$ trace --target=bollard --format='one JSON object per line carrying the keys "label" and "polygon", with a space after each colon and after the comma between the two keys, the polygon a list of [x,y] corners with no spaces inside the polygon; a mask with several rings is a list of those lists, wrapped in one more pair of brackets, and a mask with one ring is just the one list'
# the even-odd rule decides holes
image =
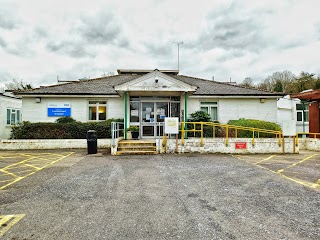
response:
{"label": "bollard", "polygon": [[96,131],[94,130],[89,130],[87,133],[87,146],[88,154],[96,154],[97,152],[97,138]]}

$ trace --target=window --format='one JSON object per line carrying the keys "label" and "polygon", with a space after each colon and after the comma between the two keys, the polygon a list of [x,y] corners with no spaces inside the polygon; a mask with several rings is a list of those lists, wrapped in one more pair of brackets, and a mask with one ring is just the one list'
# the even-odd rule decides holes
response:
{"label": "window", "polygon": [[107,119],[106,112],[106,108],[107,102],[105,101],[89,101],[89,120],[93,120],[98,121],[105,120]]}
{"label": "window", "polygon": [[209,114],[210,116],[212,121],[217,121],[218,119],[218,106],[217,102],[201,102],[201,106],[200,110]]}
{"label": "window", "polygon": [[7,125],[13,125],[19,123],[20,123],[21,119],[20,110],[18,109],[7,109]]}
{"label": "window", "polygon": [[309,122],[309,108],[307,104],[298,104],[296,105],[297,113],[297,122]]}

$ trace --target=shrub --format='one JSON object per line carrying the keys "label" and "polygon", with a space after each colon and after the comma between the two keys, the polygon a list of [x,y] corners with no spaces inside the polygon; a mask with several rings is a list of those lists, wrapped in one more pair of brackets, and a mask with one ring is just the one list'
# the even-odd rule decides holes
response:
{"label": "shrub", "polygon": [[210,122],[211,120],[211,118],[209,114],[203,111],[197,111],[195,112],[191,114],[190,113],[190,117],[189,121],[196,122]]}
{"label": "shrub", "polygon": [[91,130],[95,130],[98,138],[111,138],[111,122],[123,122],[123,119],[110,119],[100,122],[88,122],[84,123],[80,122],[62,123],[37,123],[23,122],[12,127],[12,131],[11,138],[14,139],[87,139],[87,131]]}
{"label": "shrub", "polygon": [[[277,123],[259,120],[249,119],[247,119],[242,118],[238,120],[230,120],[228,123],[228,124],[233,125],[240,126],[257,128],[270,130],[281,131],[281,127]],[[252,131],[240,130],[237,131],[237,136],[240,137],[252,137]],[[275,137],[275,134],[261,133],[258,135],[261,137]],[[229,136],[234,135],[235,135],[235,133],[234,133]],[[257,132],[256,135],[254,136],[257,136]]]}
{"label": "shrub", "polygon": [[61,117],[59,118],[54,122],[59,123],[63,123],[61,124],[66,123],[72,123],[77,121],[71,117],[67,116],[65,117]]}

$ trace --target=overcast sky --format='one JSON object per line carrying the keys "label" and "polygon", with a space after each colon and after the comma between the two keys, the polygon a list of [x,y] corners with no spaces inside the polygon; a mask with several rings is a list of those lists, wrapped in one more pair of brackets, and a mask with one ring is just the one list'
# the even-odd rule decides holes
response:
{"label": "overcast sky", "polygon": [[133,1],[125,0],[52,0],[0,0],[0,87],[14,78],[37,86],[57,84],[57,74],[61,80],[69,80],[87,77],[94,78],[108,72],[114,72],[118,69],[177,69],[177,46],[174,42],[185,42],[180,47],[180,74],[209,79],[224,81],[231,79],[239,83],[246,77],[251,77],[257,83],[276,71],[288,70],[298,74],[303,71],[319,74],[320,70],[320,0],[210,0],[205,1],[138,0]]}

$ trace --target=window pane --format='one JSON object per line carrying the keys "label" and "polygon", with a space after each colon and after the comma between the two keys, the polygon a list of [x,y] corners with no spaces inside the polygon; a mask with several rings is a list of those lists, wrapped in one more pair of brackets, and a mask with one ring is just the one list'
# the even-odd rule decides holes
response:
{"label": "window pane", "polygon": [[89,104],[97,104],[99,102],[97,101],[89,101]]}
{"label": "window pane", "polygon": [[96,107],[95,106],[93,107],[89,107],[89,120],[96,120]]}
{"label": "window pane", "polygon": [[12,112],[11,115],[11,124],[14,125],[15,123],[15,117],[16,117],[15,113]]}
{"label": "window pane", "polygon": [[139,122],[139,107],[140,103],[138,102],[131,102],[130,105],[130,122]]}
{"label": "window pane", "polygon": [[106,107],[104,106],[99,106],[99,111],[98,109],[99,116],[99,120],[106,120]]}
{"label": "window pane", "polygon": [[208,113],[208,107],[201,107],[201,111]]}
{"label": "window pane", "polygon": [[107,101],[101,101],[97,102],[100,104],[104,104],[105,106],[106,102]]}
{"label": "window pane", "polygon": [[17,110],[17,117],[16,115],[17,119],[16,123],[20,123],[20,110]]}
{"label": "window pane", "polygon": [[303,110],[303,105],[301,104],[297,104],[296,107],[297,110]]}
{"label": "window pane", "polygon": [[309,113],[310,112],[306,111],[304,113],[304,121],[307,122],[309,121]]}
{"label": "window pane", "polygon": [[10,125],[10,117],[11,113],[10,109],[7,109],[7,124]]}
{"label": "window pane", "polygon": [[298,111],[300,112],[297,112],[297,121],[302,121],[302,112]]}
{"label": "window pane", "polygon": [[211,120],[216,121],[214,120],[218,120],[217,111],[217,107],[211,107],[211,115],[210,113],[211,117]]}
{"label": "window pane", "polygon": [[217,102],[201,102],[202,105],[217,105]]}
{"label": "window pane", "polygon": [[171,97],[171,101],[180,101],[180,97],[178,96],[176,97]]}
{"label": "window pane", "polygon": [[180,103],[174,102],[172,102],[171,105],[171,117],[180,117]]}

